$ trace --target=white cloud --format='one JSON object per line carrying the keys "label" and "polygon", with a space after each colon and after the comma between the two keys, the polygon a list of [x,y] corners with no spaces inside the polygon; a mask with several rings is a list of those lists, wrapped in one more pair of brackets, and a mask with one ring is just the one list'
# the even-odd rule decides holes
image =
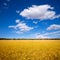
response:
{"label": "white cloud", "polygon": [[60,29],[60,25],[54,24],[52,25],[51,25],[46,29],[49,30],[56,30]]}
{"label": "white cloud", "polygon": [[9,26],[7,27],[12,28],[16,29],[16,26]]}
{"label": "white cloud", "polygon": [[51,7],[51,6],[47,4],[48,5],[42,5],[36,6],[38,5],[31,5],[33,6],[26,9],[25,9],[19,14],[22,16],[27,18],[28,19],[37,19],[41,20],[52,19],[50,20],[57,18],[59,18],[60,16],[60,15],[56,15],[56,13],[57,12],[53,11],[54,7]]}
{"label": "white cloud", "polygon": [[41,34],[38,34],[37,36],[36,34],[36,38],[50,38]]}
{"label": "white cloud", "polygon": [[37,24],[39,22],[33,21],[34,24]]}
{"label": "white cloud", "polygon": [[60,31],[57,31],[53,32],[43,34],[45,35],[55,35],[58,34],[56,35],[60,34]]}
{"label": "white cloud", "polygon": [[24,33],[20,31],[15,31],[15,33],[20,34]]}
{"label": "white cloud", "polygon": [[52,18],[52,19],[59,18],[60,16],[60,15],[57,15]]}
{"label": "white cloud", "polygon": [[9,28],[12,28],[18,30],[15,32],[19,33],[22,32],[26,32],[32,30],[33,28],[34,27],[30,27],[25,23],[23,23],[18,20],[16,20],[16,23],[18,23],[14,26],[9,26]]}
{"label": "white cloud", "polygon": [[60,36],[60,31],[55,31],[53,32],[48,32],[43,34],[37,33],[34,35],[36,38],[52,38],[53,35],[53,39],[54,38],[58,36]]}
{"label": "white cloud", "polygon": [[20,20],[18,19],[17,18],[16,23],[20,23]]}

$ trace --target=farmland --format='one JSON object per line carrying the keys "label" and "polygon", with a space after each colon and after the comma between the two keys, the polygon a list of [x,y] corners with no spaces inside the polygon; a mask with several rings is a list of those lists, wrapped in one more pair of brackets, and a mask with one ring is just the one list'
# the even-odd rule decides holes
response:
{"label": "farmland", "polygon": [[60,40],[0,40],[0,60],[60,60]]}

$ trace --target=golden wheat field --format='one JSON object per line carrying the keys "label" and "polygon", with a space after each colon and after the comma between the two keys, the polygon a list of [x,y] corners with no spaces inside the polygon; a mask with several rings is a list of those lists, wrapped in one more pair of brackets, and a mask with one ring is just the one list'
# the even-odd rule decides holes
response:
{"label": "golden wheat field", "polygon": [[60,40],[0,40],[0,60],[60,60]]}

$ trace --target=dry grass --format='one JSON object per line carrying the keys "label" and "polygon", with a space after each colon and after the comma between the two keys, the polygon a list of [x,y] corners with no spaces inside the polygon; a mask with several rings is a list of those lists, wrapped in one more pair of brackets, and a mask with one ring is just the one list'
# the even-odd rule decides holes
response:
{"label": "dry grass", "polygon": [[1,40],[0,43],[0,60],[60,60],[60,40],[14,40],[16,41],[12,40]]}

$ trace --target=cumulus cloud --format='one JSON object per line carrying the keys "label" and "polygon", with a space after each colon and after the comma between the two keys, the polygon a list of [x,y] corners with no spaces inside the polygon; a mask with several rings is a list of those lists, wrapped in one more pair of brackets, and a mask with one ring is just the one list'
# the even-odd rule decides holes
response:
{"label": "cumulus cloud", "polygon": [[51,19],[59,18],[60,16],[60,15],[56,15],[56,13],[53,9],[55,8],[53,7],[51,7],[51,6],[47,4],[48,5],[42,5],[36,6],[38,5],[32,5],[32,7],[30,7],[26,9],[25,9],[22,11],[21,11],[20,15],[27,18],[28,19],[35,19],[44,20],[48,19],[53,20]]}
{"label": "cumulus cloud", "polygon": [[50,25],[47,29],[48,30],[56,30],[60,29],[60,25],[54,24]]}
{"label": "cumulus cloud", "polygon": [[18,23],[14,26],[9,26],[9,28],[12,28],[18,30],[15,32],[19,33],[22,32],[26,32],[32,30],[33,28],[34,27],[30,27],[25,23],[23,23],[18,20],[16,20],[16,23]]}

